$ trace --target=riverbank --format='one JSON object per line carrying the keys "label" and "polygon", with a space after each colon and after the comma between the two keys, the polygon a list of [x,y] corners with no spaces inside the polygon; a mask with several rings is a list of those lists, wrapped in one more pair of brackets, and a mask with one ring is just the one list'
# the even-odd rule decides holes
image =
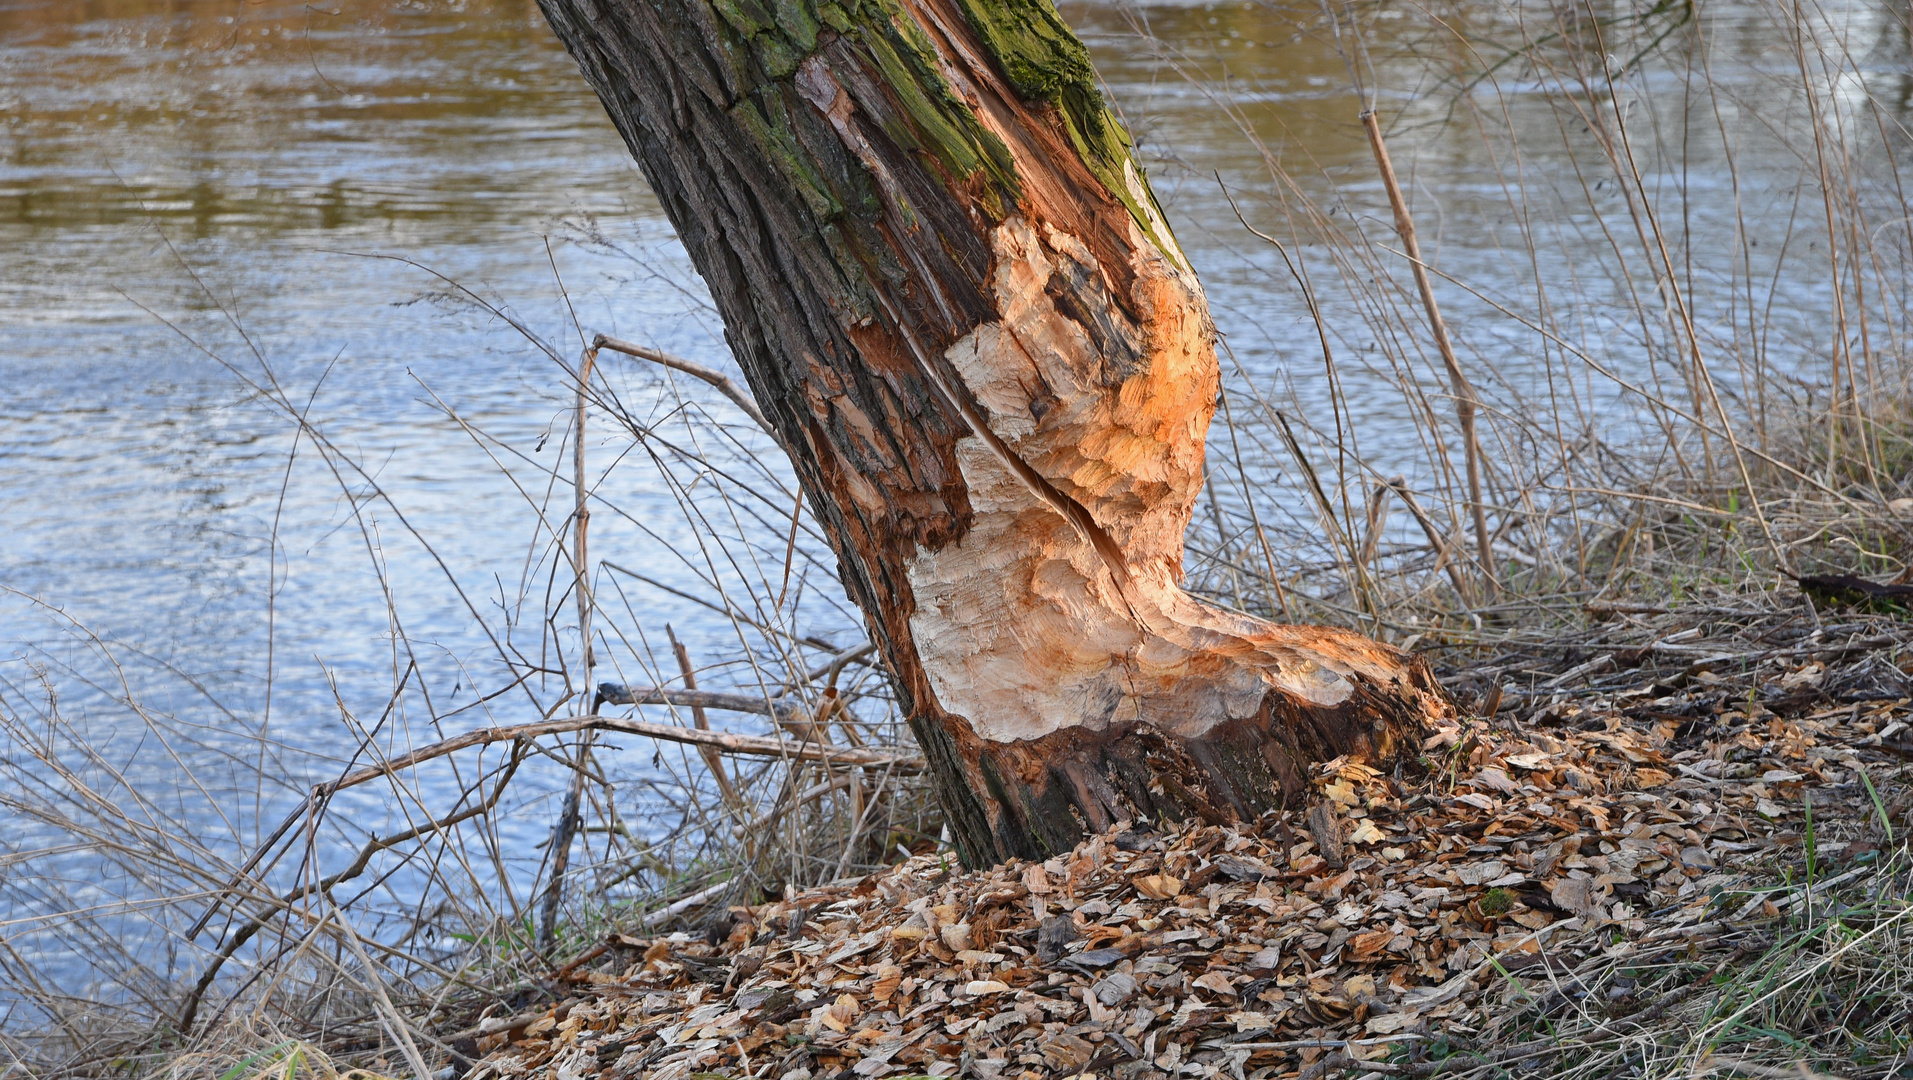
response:
{"label": "riverbank", "polygon": [[696,930],[646,937],[617,934],[552,972],[553,1005],[509,1018],[479,1017],[450,1044],[480,1058],[470,1077],[891,1076],[1155,1076],[1492,1075],[1506,1067],[1548,1076],[1658,1075],[1689,1067],[1762,1075],[1889,1076],[1899,1068],[1911,1030],[1898,992],[1913,923],[1905,845],[1913,787],[1908,675],[1889,657],[1913,640],[1913,629],[1883,617],[1812,611],[1754,621],[1722,607],[1660,613],[1635,604],[1576,644],[1590,659],[1501,656],[1447,674],[1452,687],[1529,681],[1482,717],[1429,735],[1419,766],[1392,777],[1343,761],[1318,768],[1319,804],[1251,822],[1126,825],[1052,861],[961,874],[936,855],[774,902],[704,914]]}
{"label": "riverbank", "polygon": [[[722,738],[682,723],[685,769],[670,846],[640,836],[582,742],[558,741],[560,761],[583,763],[596,799],[564,890],[512,898],[514,917],[440,870],[416,896],[382,885],[421,861],[485,881],[491,822],[535,740],[512,739],[490,758],[430,758],[463,769],[469,802],[425,804],[414,828],[370,838],[349,865],[297,852],[328,803],[256,848],[265,868],[200,862],[126,813],[68,830],[125,859],[179,870],[180,890],[159,912],[175,941],[193,943],[199,916],[230,969],[195,944],[171,981],[153,979],[136,1001],[76,1000],[20,963],[9,976],[50,1021],[3,1035],[11,1076],[330,1077],[594,1076],[621,1077],[946,1075],[950,1062],[977,1075],[1225,1075],[1268,1080],[1331,1067],[1416,1076],[1516,1047],[1543,1076],[1670,1075],[1709,1064],[1880,1077],[1913,1036],[1891,993],[1902,976],[1913,731],[1913,630],[1903,593],[1879,572],[1904,563],[1908,505],[1896,480],[1863,486],[1837,469],[1773,466],[1756,502],[1666,484],[1634,494],[1635,515],[1583,521],[1582,592],[1541,566],[1503,563],[1497,604],[1462,605],[1434,551],[1418,572],[1374,579],[1380,619],[1315,592],[1323,613],[1427,654],[1466,722],[1429,735],[1416,760],[1385,777],[1342,761],[1321,768],[1312,803],[1257,822],[1133,823],[1049,864],[962,872],[936,840],[936,811],[921,776],[895,769],[727,755]],[[908,757],[913,748],[889,715],[865,647],[768,668],[809,711],[770,719],[771,736]],[[325,871],[321,891],[268,892],[260,882],[286,856]],[[90,799],[73,759],[51,754],[7,763]],[[114,927],[71,902],[73,937],[105,940]],[[412,770],[397,757],[363,767],[371,792]],[[1902,444],[1891,415],[1874,427],[1876,448]],[[1789,581],[1777,556],[1820,573]],[[181,1001],[203,1004],[183,1028]]]}
{"label": "riverbank", "polygon": [[[1512,1046],[1544,1076],[1669,1075],[1704,1065],[1884,1077],[1913,1034],[1892,990],[1903,976],[1913,750],[1913,632],[1897,588],[1817,580],[1760,589],[1752,576],[1712,581],[1694,556],[1744,565],[1772,547],[1694,518],[1658,522],[1657,575],[1605,568],[1630,587],[1577,603],[1536,593],[1528,620],[1421,640],[1466,721],[1429,735],[1416,760],[1387,776],[1341,761],[1320,768],[1314,802],[1255,822],[1132,823],[1052,862],[963,873],[933,840],[934,810],[919,778],[793,763],[769,812],[755,813],[719,784],[690,791],[686,819],[707,822],[689,860],[641,845],[632,861],[650,875],[633,895],[575,876],[548,943],[531,923],[478,922],[483,908],[448,891],[403,934],[379,939],[321,920],[317,901],[241,888],[262,955],[219,981],[189,1038],[173,1022],[189,983],[155,985],[152,1012],[44,994],[37,1002],[63,1024],[8,1038],[11,1075],[319,1076],[571,1076],[621,1077],[947,1075],[949,1062],[992,1077],[1227,1075],[1270,1080],[1333,1067],[1386,1075],[1481,1070]],[[1844,538],[1898,536],[1898,510],[1850,511],[1810,532],[1809,501],[1769,490],[1768,511],[1819,547],[1788,546],[1826,566]],[[405,851],[467,861],[484,849],[468,839],[431,849],[395,833],[346,869],[406,866]],[[472,789],[488,797],[441,813],[483,825],[526,749],[519,745]],[[916,831],[846,830],[881,805],[920,815]],[[324,902],[363,921],[380,911],[336,876]],[[855,869],[813,889],[783,873],[855,860]],[[713,777],[732,774],[722,756],[696,761]],[[183,897],[182,915],[209,910],[205,897]],[[808,673],[811,690],[835,678],[826,665]]]}

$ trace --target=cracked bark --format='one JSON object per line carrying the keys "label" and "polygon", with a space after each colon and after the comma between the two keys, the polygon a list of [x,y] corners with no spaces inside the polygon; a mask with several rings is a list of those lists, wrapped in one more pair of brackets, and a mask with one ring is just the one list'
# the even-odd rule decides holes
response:
{"label": "cracked bark", "polygon": [[1304,791],[1307,763],[1344,754],[1385,766],[1410,748],[1423,722],[1451,708],[1422,661],[1344,630],[1274,625],[1198,601],[1181,590],[1183,539],[1202,480],[1203,445],[1220,379],[1205,298],[1095,85],[1086,52],[1043,0],[539,0],[548,20],[602,100],[705,278],[753,394],[790,455],[925,754],[965,863],[1044,857],[1121,818],[1249,818]]}

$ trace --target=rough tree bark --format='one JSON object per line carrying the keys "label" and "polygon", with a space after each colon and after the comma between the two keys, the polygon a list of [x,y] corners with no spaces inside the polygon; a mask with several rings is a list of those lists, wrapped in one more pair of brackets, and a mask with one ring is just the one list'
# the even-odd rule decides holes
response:
{"label": "rough tree bark", "polygon": [[971,865],[1050,855],[1123,817],[1251,817],[1304,790],[1307,762],[1343,754],[1388,764],[1425,721],[1451,708],[1421,661],[1350,632],[1271,624],[1201,602],[1181,590],[1184,534],[1201,484],[1204,436],[1217,402],[1219,375],[1206,299],[1097,87],[1086,51],[1046,0],[539,0],[548,20],[602,100],[707,281],[751,390],[788,450],[926,755],[962,858]]}

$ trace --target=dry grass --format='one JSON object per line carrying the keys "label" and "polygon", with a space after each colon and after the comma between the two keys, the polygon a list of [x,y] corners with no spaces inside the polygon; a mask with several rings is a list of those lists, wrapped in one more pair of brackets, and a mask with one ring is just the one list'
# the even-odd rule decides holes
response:
{"label": "dry grass", "polygon": [[[1728,594],[1786,604],[1785,575],[1833,568],[1896,573],[1906,565],[1904,513],[1887,507],[1907,496],[1908,213],[1899,171],[1908,137],[1876,65],[1879,33],[1905,35],[1905,12],[1768,3],[1713,9],[1670,3],[1621,16],[1582,5],[1438,6],[1394,24],[1380,6],[1265,3],[1347,64],[1349,132],[1359,111],[1375,109],[1400,170],[1416,146],[1455,182],[1440,198],[1466,201],[1489,235],[1467,237],[1460,254],[1430,268],[1441,314],[1423,298],[1378,170],[1264,138],[1290,121],[1278,89],[1235,80],[1218,54],[1156,42],[1158,62],[1185,75],[1261,154],[1262,178],[1239,177],[1227,191],[1244,225],[1274,252],[1244,260],[1298,315],[1297,338],[1245,326],[1225,354],[1227,439],[1215,443],[1213,501],[1197,514],[1191,578],[1212,596],[1266,613],[1360,625],[1383,637],[1468,644],[1574,621],[1583,601]],[[1470,497],[1465,429],[1471,396],[1480,397],[1484,495]],[[1722,39],[1756,33],[1772,50],[1757,68]],[[1408,183],[1408,215],[1440,220],[1443,204]],[[1490,557],[1484,566],[1475,512],[1485,501]],[[1450,377],[1444,337],[1471,389]],[[1260,376],[1286,360],[1289,386]]]}
{"label": "dry grass", "polygon": [[[1566,1080],[1618,1077],[1685,1077],[1717,1074],[1753,1077],[1888,1077],[1900,1074],[1913,1052],[1913,1018],[1909,1017],[1906,994],[1913,981],[1913,862],[1904,843],[1823,884],[1798,880],[1799,867],[1776,868],[1777,884],[1763,895],[1775,918],[1742,923],[1712,941],[1642,954],[1619,948],[1614,958],[1597,957],[1579,968],[1524,978],[1509,975],[1497,1009],[1482,1017],[1484,1034],[1465,1050],[1445,1038],[1394,1065],[1415,1075],[1502,1076],[1511,1074]],[[1718,897],[1723,908],[1741,905],[1750,897],[1736,892]]]}

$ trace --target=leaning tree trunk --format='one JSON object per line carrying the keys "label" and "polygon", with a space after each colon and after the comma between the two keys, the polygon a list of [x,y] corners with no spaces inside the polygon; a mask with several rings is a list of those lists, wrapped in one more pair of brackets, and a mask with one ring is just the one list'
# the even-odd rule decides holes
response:
{"label": "leaning tree trunk", "polygon": [[539,0],[548,20],[599,95],[690,251],[722,314],[731,348],[793,462],[925,752],[962,858],[971,865],[1051,854],[1124,817],[1251,817],[1303,791],[1306,763],[1343,754],[1385,764],[1407,747],[1423,721],[1450,708],[1422,661],[1347,631],[1271,624],[1198,601],[1181,590],[1183,539],[1202,480],[1204,436],[1217,402],[1219,375],[1206,299],[1098,89],[1085,49],[1046,0]]}

